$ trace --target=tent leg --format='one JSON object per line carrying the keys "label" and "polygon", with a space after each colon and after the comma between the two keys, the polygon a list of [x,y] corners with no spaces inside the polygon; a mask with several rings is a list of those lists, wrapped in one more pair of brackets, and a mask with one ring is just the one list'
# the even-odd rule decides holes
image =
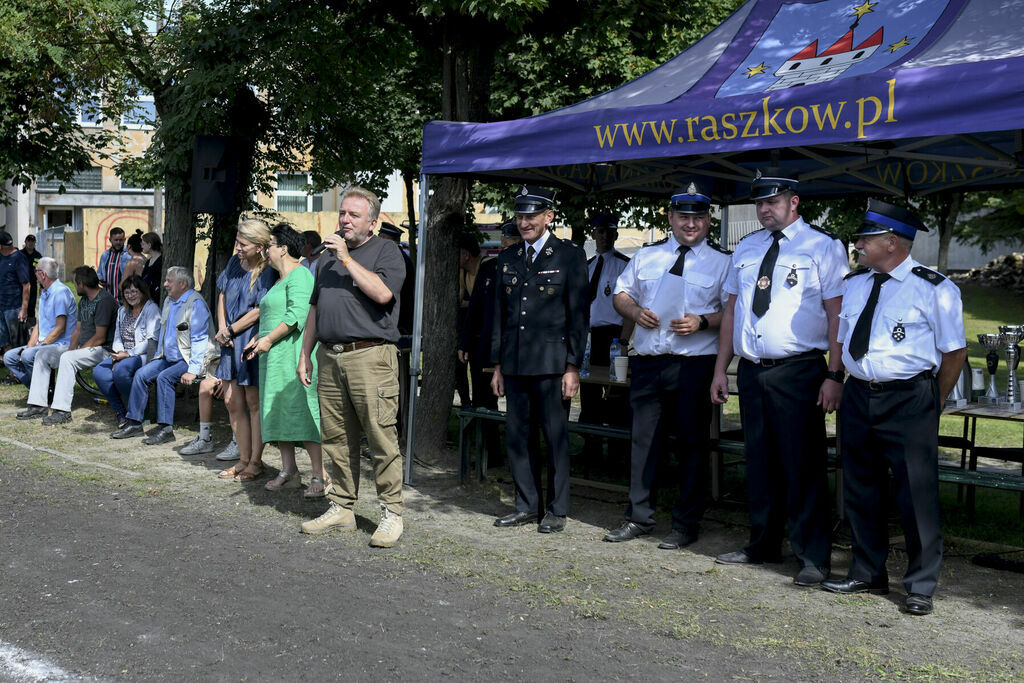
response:
{"label": "tent leg", "polygon": [[720,239],[720,246],[724,249],[729,249],[728,242],[729,207],[727,204],[721,207]]}
{"label": "tent leg", "polygon": [[428,235],[427,226],[427,212],[429,192],[429,176],[421,173],[420,178],[418,247],[415,268],[415,281],[414,314],[410,364],[410,381],[409,402],[407,407],[406,448],[404,466],[404,484],[413,485],[413,468],[415,448],[415,410],[420,378],[422,374],[421,359],[422,319]]}

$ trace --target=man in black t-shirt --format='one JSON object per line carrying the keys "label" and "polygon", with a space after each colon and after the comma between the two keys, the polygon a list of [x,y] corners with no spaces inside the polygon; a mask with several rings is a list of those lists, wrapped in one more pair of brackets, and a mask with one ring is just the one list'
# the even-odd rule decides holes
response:
{"label": "man in black t-shirt", "polygon": [[313,381],[311,355],[318,342],[317,369],[324,465],[332,481],[328,494],[330,507],[322,516],[301,524],[303,533],[316,534],[336,529],[347,531],[357,528],[353,510],[358,495],[361,435],[365,433],[374,464],[380,514],[379,525],[370,540],[371,547],[393,547],[403,532],[402,457],[398,444],[397,421],[399,393],[397,342],[399,338],[397,323],[400,305],[398,298],[405,275],[405,265],[398,245],[373,235],[380,209],[379,199],[370,191],[354,186],[343,194],[337,232],[323,239],[326,246],[316,277],[297,371],[300,379],[307,386]]}
{"label": "man in black t-shirt", "polygon": [[23,247],[20,251],[25,255],[29,262],[30,270],[30,290],[28,306],[28,314],[27,327],[31,327],[35,321],[35,314],[38,290],[38,283],[34,271],[39,259],[42,258],[42,254],[36,250],[36,236],[30,233],[25,239]]}

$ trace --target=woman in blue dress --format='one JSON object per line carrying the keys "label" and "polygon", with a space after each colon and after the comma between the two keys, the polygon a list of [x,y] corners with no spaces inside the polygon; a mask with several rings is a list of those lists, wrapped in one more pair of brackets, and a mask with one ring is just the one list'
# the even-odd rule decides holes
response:
{"label": "woman in blue dress", "polygon": [[258,479],[264,472],[259,399],[259,367],[257,361],[243,359],[243,350],[258,329],[260,301],[277,280],[277,272],[268,267],[267,252],[273,238],[267,225],[260,220],[244,220],[239,224],[235,244],[235,254],[217,279],[218,299],[217,307],[218,329],[216,340],[222,347],[221,359],[214,376],[226,385],[224,396],[233,433],[238,446],[239,462],[219,474],[220,478],[232,478],[240,483]]}

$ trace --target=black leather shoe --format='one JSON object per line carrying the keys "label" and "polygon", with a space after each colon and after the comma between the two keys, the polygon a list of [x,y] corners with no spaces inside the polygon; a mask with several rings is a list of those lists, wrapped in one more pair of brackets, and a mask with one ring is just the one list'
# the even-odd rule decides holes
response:
{"label": "black leather shoe", "polygon": [[920,594],[912,593],[907,596],[905,603],[905,607],[908,614],[919,616],[927,615],[933,612],[933,604],[931,596]]}
{"label": "black leather shoe", "polygon": [[112,433],[110,436],[114,439],[122,439],[140,436],[144,434],[141,424],[131,424],[131,423],[120,429]]}
{"label": "black leather shoe", "polygon": [[538,517],[537,513],[523,512],[516,512],[497,518],[493,524],[496,527],[514,527],[526,525],[537,521]]}
{"label": "black leather shoe", "polygon": [[157,431],[143,440],[142,443],[146,445],[157,445],[172,442],[176,439],[171,425],[165,425]]}
{"label": "black leather shoe", "polygon": [[603,537],[603,541],[608,542],[621,542],[628,541],[650,533],[633,522],[627,521],[617,528],[608,533]]}
{"label": "black leather shoe", "polygon": [[21,420],[28,420],[38,418],[47,415],[49,411],[47,407],[33,405],[28,407],[27,409],[16,414],[16,419]]}
{"label": "black leather shoe", "polygon": [[684,548],[692,544],[698,540],[698,535],[697,531],[673,529],[658,545],[658,549],[667,549],[667,550]]}
{"label": "black leather shoe", "polygon": [[867,592],[876,595],[886,595],[889,591],[887,580],[872,582],[862,581],[850,578],[838,580],[825,580],[820,583],[820,587],[825,590],[830,592],[842,594],[854,594]]}
{"label": "black leather shoe", "polygon": [[829,569],[817,567],[818,566],[809,565],[802,568],[798,574],[794,579],[794,584],[803,587],[811,587],[820,585],[823,581],[827,579],[829,575]]}
{"label": "black leather shoe", "polygon": [[566,524],[566,516],[558,516],[551,513],[546,513],[538,528],[539,533],[550,533],[564,531]]}
{"label": "black leather shoe", "polygon": [[50,426],[72,422],[72,417],[70,411],[54,410],[50,415],[43,418],[42,423],[43,425]]}

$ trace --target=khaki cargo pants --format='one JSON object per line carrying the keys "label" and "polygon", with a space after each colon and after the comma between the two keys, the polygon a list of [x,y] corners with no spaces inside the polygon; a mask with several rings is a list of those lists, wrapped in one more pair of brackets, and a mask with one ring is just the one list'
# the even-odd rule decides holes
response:
{"label": "khaki cargo pants", "polygon": [[347,509],[352,509],[358,497],[360,473],[360,437],[365,432],[373,461],[378,499],[391,512],[401,515],[403,508],[402,488],[403,478],[402,458],[398,443],[397,418],[399,401],[398,358],[396,345],[388,344],[339,353],[321,344],[317,353],[318,369],[318,393],[325,469],[332,482],[328,499]]}

